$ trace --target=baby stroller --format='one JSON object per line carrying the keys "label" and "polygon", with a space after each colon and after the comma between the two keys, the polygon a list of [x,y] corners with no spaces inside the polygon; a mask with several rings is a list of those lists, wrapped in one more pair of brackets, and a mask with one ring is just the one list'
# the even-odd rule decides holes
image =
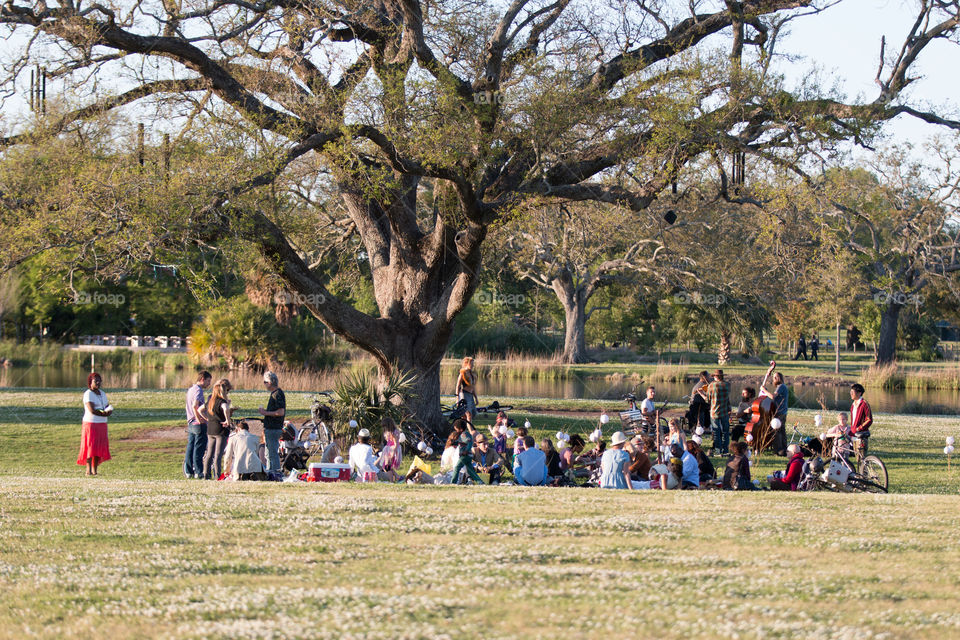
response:
{"label": "baby stroller", "polygon": [[281,432],[280,439],[279,454],[281,462],[281,468],[286,472],[306,469],[309,459],[323,448],[323,444],[318,436],[315,425],[308,424],[298,429],[291,423],[286,423]]}

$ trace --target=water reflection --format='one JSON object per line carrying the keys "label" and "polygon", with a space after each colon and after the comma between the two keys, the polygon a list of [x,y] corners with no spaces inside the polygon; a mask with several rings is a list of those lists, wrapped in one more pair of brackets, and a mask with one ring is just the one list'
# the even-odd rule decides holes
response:
{"label": "water reflection", "polygon": [[[634,383],[630,381],[575,377],[563,380],[532,380],[480,379],[478,386],[482,403],[501,397],[525,397],[583,399],[619,399],[626,393],[634,391]],[[917,414],[924,408],[938,406],[960,414],[960,393],[953,391],[919,390],[889,391],[871,388],[867,390],[867,397],[876,412],[900,412],[905,408]],[[0,368],[0,387],[25,388],[85,388],[88,371],[80,368],[35,367]],[[185,388],[192,384],[195,373],[189,370],[170,371],[154,370],[131,371],[103,370],[105,389],[176,389]],[[848,410],[850,403],[848,387],[808,385],[791,386],[791,407],[818,409],[820,398],[829,410]],[[668,400],[673,404],[685,404],[684,396],[689,394],[691,385],[674,383],[658,383],[658,400]],[[735,397],[739,395],[740,386],[734,382],[732,391]],[[441,392],[452,394],[454,389],[443,387]]]}

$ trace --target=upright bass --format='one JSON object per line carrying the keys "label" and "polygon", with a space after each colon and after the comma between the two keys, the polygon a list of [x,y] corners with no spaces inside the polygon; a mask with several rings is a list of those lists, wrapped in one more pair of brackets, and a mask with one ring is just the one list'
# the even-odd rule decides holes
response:
{"label": "upright bass", "polygon": [[768,426],[774,410],[773,400],[769,395],[765,388],[769,378],[773,372],[776,366],[776,361],[771,361],[768,369],[759,387],[757,396],[753,401],[751,408],[751,415],[750,419],[745,426],[744,433],[753,436],[754,426],[764,427]]}

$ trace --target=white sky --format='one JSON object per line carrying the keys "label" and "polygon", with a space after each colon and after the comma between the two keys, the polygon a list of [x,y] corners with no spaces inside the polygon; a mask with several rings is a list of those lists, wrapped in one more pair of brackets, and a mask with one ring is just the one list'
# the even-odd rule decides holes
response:
{"label": "white sky", "polygon": [[[846,0],[818,15],[803,17],[792,22],[789,33],[781,38],[779,52],[801,55],[801,59],[795,62],[781,60],[778,64],[791,83],[797,83],[815,66],[830,84],[835,78],[848,99],[871,100],[877,95],[878,88],[874,81],[879,60],[880,39],[884,34],[887,38],[887,57],[895,56],[915,18],[915,2],[908,0]],[[956,70],[960,68],[960,46],[940,40],[928,46],[912,69],[914,76],[923,76],[906,91],[907,103],[922,110],[933,110],[948,117],[960,118],[960,94],[957,89]],[[907,116],[901,116],[884,127],[890,142],[918,141],[945,130]],[[0,119],[0,129],[9,128],[10,124],[19,120],[26,108],[24,100],[7,101]],[[20,75],[18,92],[25,97],[29,80],[29,72]],[[0,56],[8,57],[11,52],[9,43],[0,43]]]}

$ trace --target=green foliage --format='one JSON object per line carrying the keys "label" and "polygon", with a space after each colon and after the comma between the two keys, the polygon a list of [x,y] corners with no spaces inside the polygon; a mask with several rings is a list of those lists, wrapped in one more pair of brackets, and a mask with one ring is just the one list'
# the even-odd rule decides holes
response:
{"label": "green foliage", "polygon": [[[408,416],[405,407],[413,397],[414,378],[412,374],[399,371],[395,366],[393,371],[380,387],[377,375],[366,369],[356,369],[347,373],[337,385],[334,391],[334,421],[333,434],[341,451],[346,451],[360,429],[369,429],[374,443],[382,438],[382,419],[389,417],[399,426]],[[350,420],[357,422],[357,427],[351,427]]]}
{"label": "green foliage", "polygon": [[225,357],[231,366],[244,365],[265,367],[278,362],[288,365],[309,366],[330,365],[330,357],[321,348],[322,332],[319,323],[311,318],[295,316],[287,326],[279,325],[270,310],[255,306],[244,296],[240,295],[222,300],[205,310],[200,321],[195,324],[191,332],[193,357]]}

